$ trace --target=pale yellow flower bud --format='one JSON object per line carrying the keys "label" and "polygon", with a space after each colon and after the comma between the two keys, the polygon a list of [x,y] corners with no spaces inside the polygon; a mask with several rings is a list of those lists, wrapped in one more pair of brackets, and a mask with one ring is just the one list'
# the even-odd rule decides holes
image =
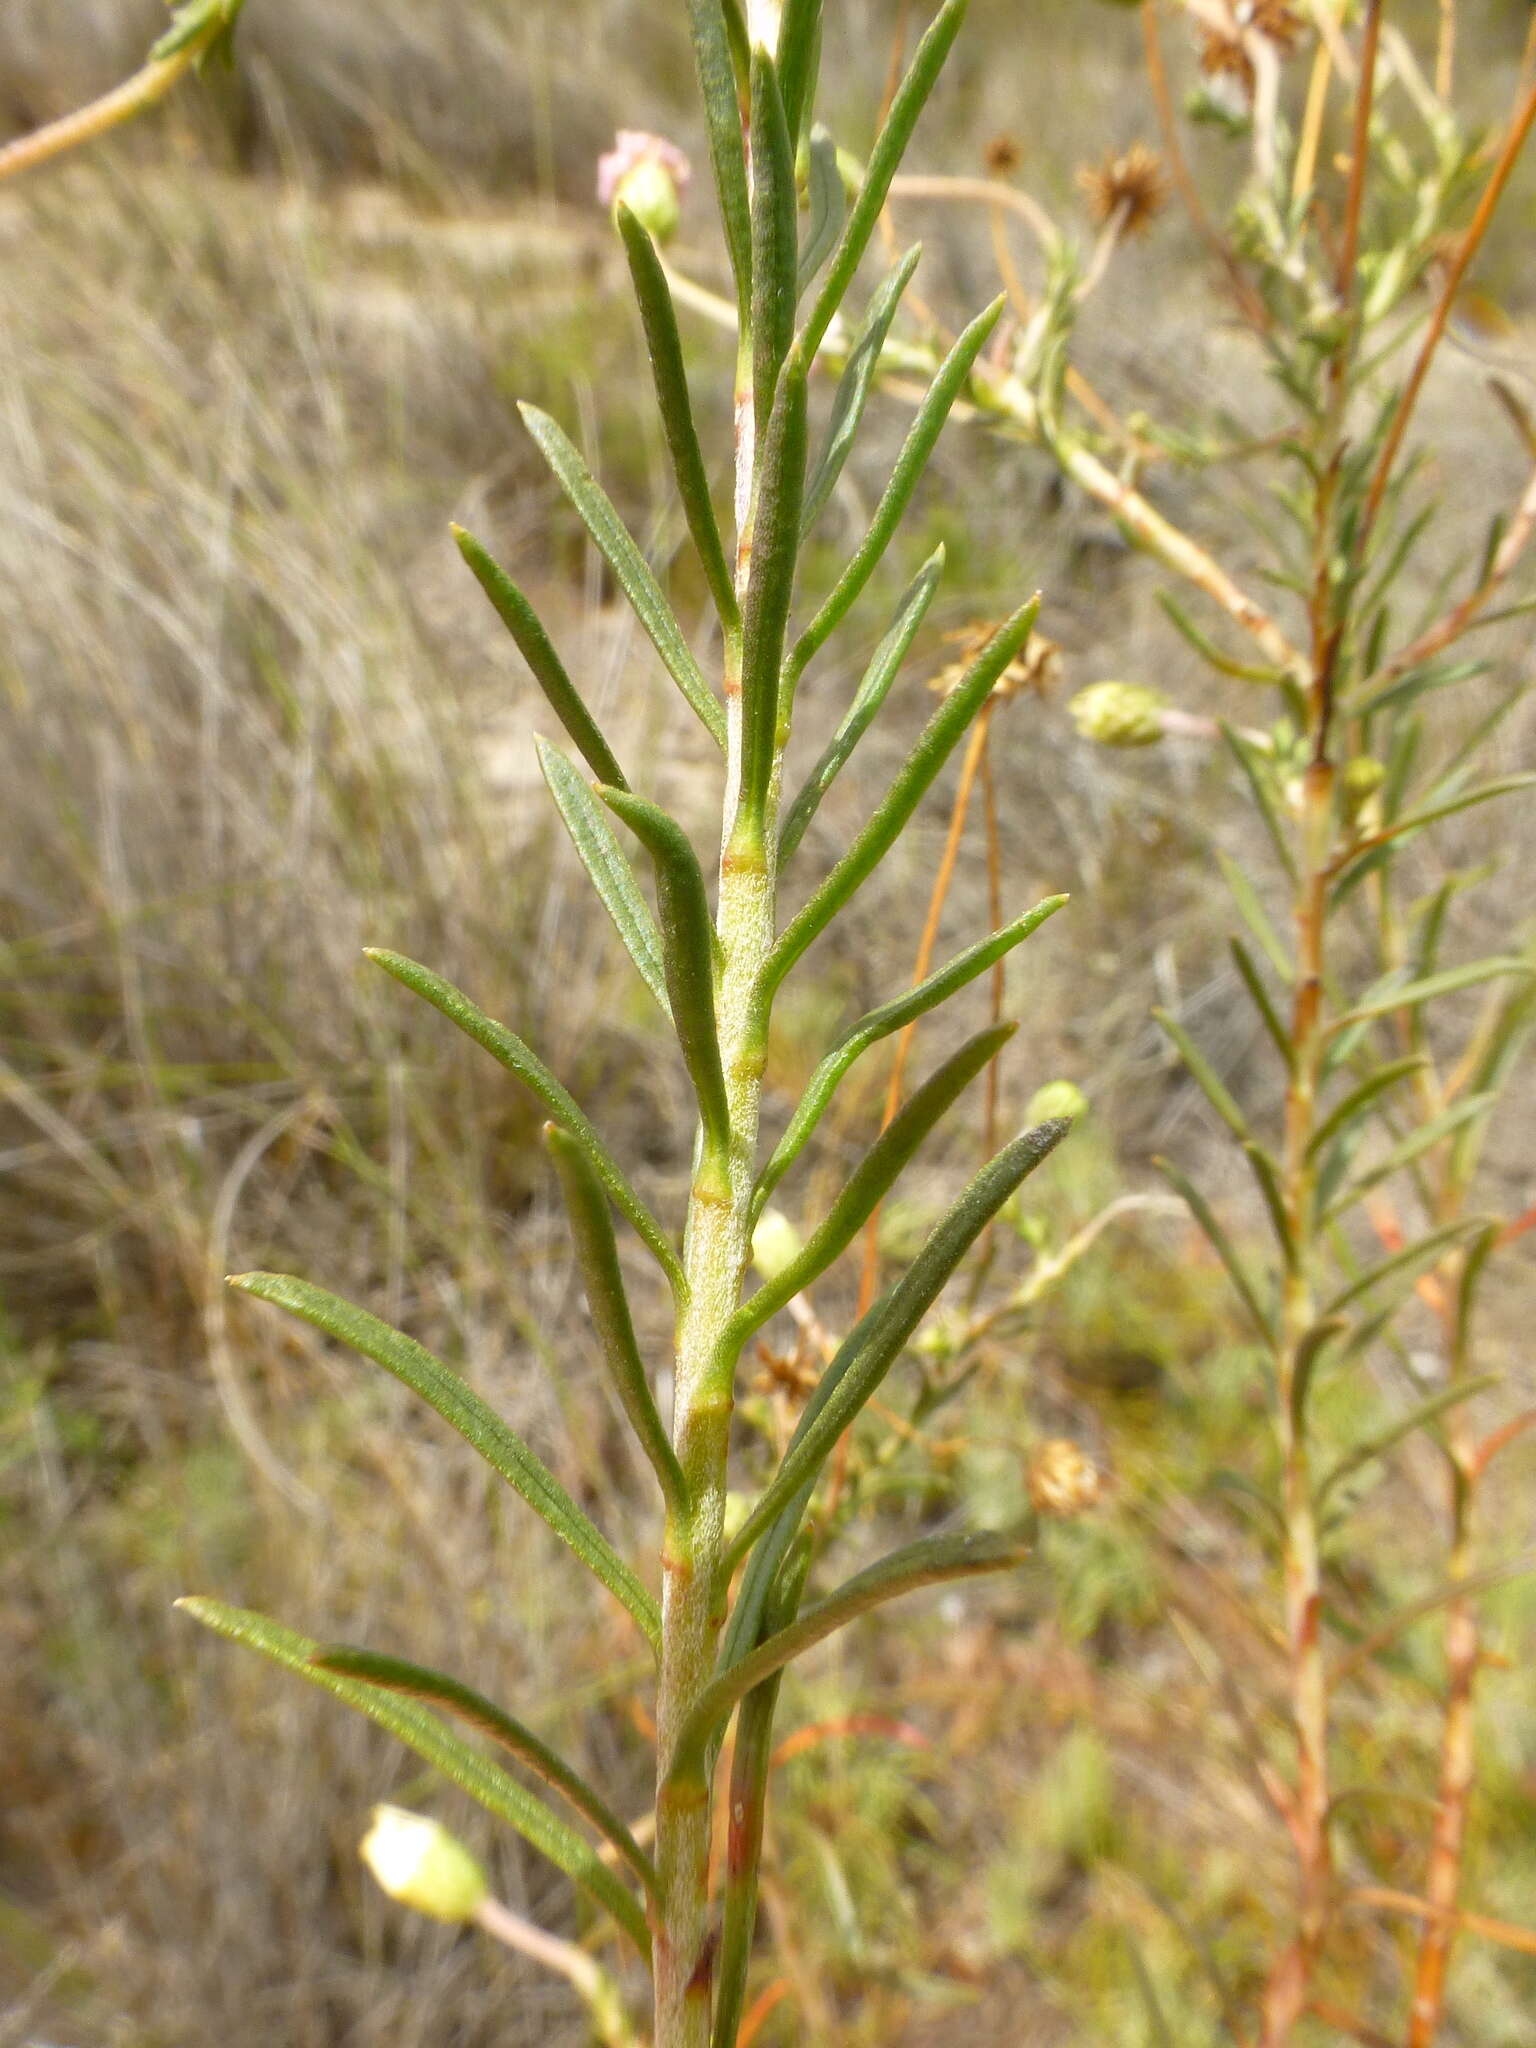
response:
{"label": "pale yellow flower bud", "polygon": [[1025,1121],[1029,1126],[1059,1118],[1075,1119],[1084,1113],[1088,1106],[1087,1098],[1077,1084],[1067,1079],[1058,1079],[1044,1085],[1033,1094],[1027,1107]]}
{"label": "pale yellow flower bud", "polygon": [[1068,708],[1081,736],[1097,744],[1114,747],[1138,747],[1155,743],[1164,737],[1163,713],[1166,701],[1160,693],[1142,684],[1107,679],[1090,685],[1071,698]]}
{"label": "pale yellow flower bud", "polygon": [[784,1213],[774,1208],[767,1208],[754,1227],[751,1247],[753,1266],[765,1282],[775,1281],[790,1267],[803,1249],[803,1241],[799,1232]]}
{"label": "pale yellow flower bud", "polygon": [[393,1899],[443,1923],[461,1923],[473,1920],[490,1893],[487,1877],[474,1857],[437,1820],[383,1803],[373,1809],[372,1825],[358,1852],[383,1891]]}

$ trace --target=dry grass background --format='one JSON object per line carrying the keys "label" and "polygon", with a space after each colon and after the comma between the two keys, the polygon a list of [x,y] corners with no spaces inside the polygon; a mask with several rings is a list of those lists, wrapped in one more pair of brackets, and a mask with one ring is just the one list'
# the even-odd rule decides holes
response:
{"label": "dry grass background", "polygon": [[[383,2048],[581,2040],[565,1993],[475,1941],[408,1922],[363,1882],[354,1845],[372,1799],[424,1797],[485,1845],[475,1814],[423,1785],[385,1738],[190,1631],[168,1602],[202,1588],[447,1667],[525,1707],[639,1809],[650,1769],[635,1643],[430,1423],[350,1361],[223,1296],[221,1273],[260,1263],[309,1272],[435,1340],[525,1431],[625,1548],[649,1539],[647,1497],[595,1371],[526,1106],[357,959],[376,940],[430,961],[547,1048],[663,1201],[681,1185],[681,1093],[542,801],[526,741],[541,708],[445,539],[456,516],[528,569],[618,735],[684,805],[700,800],[696,742],[515,431],[514,395],[574,418],[622,507],[643,526],[664,470],[608,230],[587,197],[593,159],[617,120],[693,127],[679,12],[622,1],[249,1],[237,78],[179,101],[130,138],[0,195],[0,1395],[0,2043],[95,2048]],[[1216,1584],[1261,1568],[1209,1475],[1244,1458],[1252,1418],[1217,1286],[1183,1232],[1149,1226],[1088,1267],[1026,1350],[996,1356],[894,1518],[946,1486],[984,1515],[1035,1433],[1064,1428],[1115,1454],[1125,1504],[1100,1527],[1061,1531],[1048,1583],[911,1610],[793,1681],[786,1727],[863,1707],[917,1727],[927,1745],[826,1743],[785,1767],[765,1913],[799,2016],[784,2041],[1055,2044],[1152,2040],[1131,1951],[1154,1971],[1184,2047],[1214,2039],[1210,1994],[1181,1917],[1240,1975],[1286,1865],[1244,1774],[1245,1733],[1168,1618],[1183,1606],[1254,1657]],[[1062,1071],[1091,1084],[1096,1116],[1050,1198],[1081,1214],[1161,1146],[1198,1144],[1202,1113],[1144,1023],[1150,1000],[1182,1000],[1238,1085],[1250,1046],[1221,958],[1206,839],[1236,817],[1220,768],[1194,749],[1128,765],[1071,744],[1059,704],[1028,699],[1001,715],[996,746],[1009,902],[1070,886],[1077,903],[1015,962],[1008,1106]],[[942,535],[957,573],[925,643],[1035,582],[1074,682],[1136,674],[1199,702],[1193,662],[1159,623],[1153,578],[1026,451],[954,432],[889,585]],[[988,0],[924,146],[929,164],[968,169],[988,133],[1026,134],[1043,196],[1069,206],[1076,161],[1145,129],[1134,17],[1057,6],[1032,23]],[[1120,267],[1089,345],[1092,374],[1123,400],[1207,404],[1248,384],[1172,222]],[[9,0],[0,22],[0,133],[45,118],[129,69],[157,16],[123,0]],[[903,978],[943,822],[935,808],[904,879],[875,895],[785,1019],[776,1065],[786,1101],[833,1019]],[[1531,1688],[1501,1679],[1491,1750],[1501,1852],[1478,1872],[1501,1912],[1536,1919]],[[1521,460],[1467,405],[1480,371],[1453,363],[1432,399],[1460,504],[1517,487]],[[1468,1953],[1452,2045],[1536,2043],[1528,1966]],[[829,69],[860,134],[896,10],[855,0]],[[926,221],[929,296],[957,302],[990,292],[984,249],[954,222]],[[1416,1701],[1359,1727],[1361,1775],[1421,1772],[1426,1723]],[[808,853],[825,861],[894,756],[891,733],[827,804]],[[511,1902],[565,1925],[563,1888],[503,1842],[494,1869]],[[852,531],[902,419],[891,403],[838,513]],[[950,911],[957,942],[984,914],[976,859]],[[721,420],[723,351],[700,333],[697,374]],[[878,1111],[875,1073],[845,1103],[845,1147]],[[807,694],[808,724],[848,680],[857,650]],[[1529,1116],[1504,1141],[1521,1173]],[[914,680],[893,724],[921,716]]]}

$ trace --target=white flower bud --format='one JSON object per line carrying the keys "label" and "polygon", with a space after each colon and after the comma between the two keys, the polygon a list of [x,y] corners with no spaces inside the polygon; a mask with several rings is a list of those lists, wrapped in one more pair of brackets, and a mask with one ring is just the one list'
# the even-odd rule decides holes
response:
{"label": "white flower bud", "polygon": [[437,1820],[383,1803],[373,1809],[372,1825],[358,1851],[382,1890],[393,1899],[443,1923],[462,1923],[473,1919],[489,1895],[488,1879],[475,1858]]}
{"label": "white flower bud", "polygon": [[643,131],[619,130],[613,148],[599,159],[597,189],[600,202],[612,208],[622,203],[659,245],[669,241],[679,226],[681,197],[689,182],[692,170],[686,154],[668,139]]}
{"label": "white flower bud", "polygon": [[1081,736],[1098,744],[1115,747],[1137,747],[1156,743],[1165,735],[1162,714],[1166,703],[1160,693],[1142,684],[1106,679],[1078,692],[1067,706]]}
{"label": "white flower bud", "polygon": [[1075,1119],[1085,1112],[1088,1106],[1087,1098],[1077,1084],[1067,1079],[1058,1079],[1044,1085],[1034,1093],[1026,1109],[1026,1123],[1032,1125],[1060,1118]]}

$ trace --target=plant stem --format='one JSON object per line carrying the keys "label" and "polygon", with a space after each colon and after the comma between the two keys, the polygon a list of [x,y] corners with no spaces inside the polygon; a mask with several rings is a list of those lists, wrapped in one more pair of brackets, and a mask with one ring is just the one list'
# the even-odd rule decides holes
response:
{"label": "plant stem", "polygon": [[163,99],[196,62],[201,48],[194,43],[166,58],[152,60],[120,85],[87,105],[0,148],[0,180],[30,169],[106,133]]}

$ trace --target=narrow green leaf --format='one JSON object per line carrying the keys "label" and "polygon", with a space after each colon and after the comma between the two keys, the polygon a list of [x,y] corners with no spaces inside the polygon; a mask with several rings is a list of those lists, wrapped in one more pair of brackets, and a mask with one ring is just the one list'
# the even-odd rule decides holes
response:
{"label": "narrow green leaf", "polygon": [[885,1378],[936,1298],[986,1225],[1028,1175],[1047,1157],[1070,1129],[1070,1120],[1058,1117],[1023,1132],[983,1167],[932,1231],[921,1250],[894,1285],[850,1334],[827,1370],[778,1469],[729,1547],[722,1565],[723,1579],[820,1470],[835,1444]]}
{"label": "narrow green leaf", "polygon": [[921,245],[911,248],[877,290],[844,367],[833,400],[826,441],[806,492],[802,518],[807,533],[821,514],[850,453],[877,371],[881,353],[902,297],[921,256]]}
{"label": "narrow green leaf", "polygon": [[1152,1162],[1186,1202],[1205,1236],[1217,1253],[1260,1336],[1269,1342],[1274,1336],[1271,1318],[1262,1306],[1256,1286],[1227,1234],[1204,1197],[1183,1172],[1167,1159],[1159,1157]]}
{"label": "narrow green leaf", "polygon": [[1379,1098],[1403,1079],[1424,1069],[1429,1063],[1427,1055],[1417,1054],[1384,1064],[1348,1092],[1327,1114],[1312,1136],[1307,1149],[1307,1156],[1314,1160],[1339,1136],[1369,1110]]}
{"label": "narrow green leaf", "polygon": [[[1296,860],[1284,819],[1281,797],[1275,782],[1273,761],[1245,736],[1223,721],[1219,724],[1222,737],[1248,782],[1261,816],[1283,869],[1293,881],[1297,878]],[[1272,956],[1280,972],[1286,975],[1287,969],[1280,964],[1284,957],[1278,950]]]}
{"label": "narrow green leaf", "polygon": [[514,640],[559,721],[595,775],[610,785],[627,789],[628,783],[604,736],[584,704],[526,596],[475,537],[456,524],[451,528],[460,552]]}
{"label": "narrow green leaf", "polygon": [[1533,971],[1528,962],[1516,956],[1495,956],[1404,983],[1394,975],[1383,978],[1353,1009],[1333,1020],[1329,1030],[1337,1034],[1354,1025],[1382,1015],[1413,1009],[1438,997],[1503,976],[1529,977]]}
{"label": "narrow green leaf", "polygon": [[426,1402],[496,1470],[630,1612],[652,1645],[660,1648],[660,1621],[656,1604],[640,1582],[538,1458],[461,1378],[422,1345],[368,1312],[323,1289],[291,1276],[257,1272],[232,1277],[227,1284],[288,1311],[383,1367]]}
{"label": "narrow green leaf", "polygon": [[1522,792],[1536,786],[1536,774],[1524,773],[1498,779],[1407,816],[1369,835],[1361,844],[1344,855],[1340,863],[1341,871],[1358,859],[1456,813],[1509,794]]}
{"label": "narrow green leaf", "polygon": [[1347,1332],[1351,1326],[1342,1315],[1326,1314],[1310,1326],[1298,1343],[1292,1368],[1290,1405],[1293,1421],[1298,1431],[1302,1428],[1306,1405],[1313,1377],[1325,1351],[1334,1338]]}
{"label": "narrow green leaf", "polygon": [[[728,1805],[728,1828],[712,2048],[735,2048],[744,2004],[756,1914],[759,1865],[773,1745],[773,1724],[783,1671],[771,1675],[743,1697],[738,1718]],[[794,1621],[811,1556],[808,1547],[799,1561],[799,1569],[775,1588],[765,1633],[774,1634]]]}
{"label": "narrow green leaf", "polygon": [[1315,1506],[1320,1511],[1336,1488],[1369,1464],[1382,1457],[1415,1432],[1432,1424],[1451,1410],[1501,1382],[1498,1374],[1486,1374],[1445,1386],[1378,1431],[1356,1444],[1329,1469],[1316,1488]]}
{"label": "narrow green leaf", "polygon": [[640,623],[677,686],[716,742],[725,747],[724,712],[699,668],[674,615],[631,535],[569,438],[549,415],[525,402],[518,408],[530,433],[623,590]]}
{"label": "narrow green leaf", "polygon": [[1488,1113],[1497,1101],[1497,1095],[1490,1092],[1464,1099],[1448,1110],[1412,1131],[1385,1155],[1356,1176],[1328,1207],[1321,1219],[1325,1224],[1334,1220],[1370,1189],[1408,1166],[1465,1124]]}
{"label": "narrow green leaf", "polygon": [[808,210],[797,267],[797,292],[802,295],[830,253],[844,220],[846,202],[835,140],[826,129],[818,125],[811,133],[807,155]]}
{"label": "narrow green leaf", "polygon": [[1289,1035],[1252,956],[1240,940],[1233,935],[1228,942],[1235,965],[1270,1040],[1288,1073],[1294,1065],[1294,1054]]}
{"label": "narrow green leaf", "polygon": [[822,0],[785,0],[780,22],[775,58],[790,137],[800,139],[809,122],[816,88],[822,29]]}
{"label": "narrow green leaf", "polygon": [[1027,642],[1038,614],[1038,595],[1021,607],[994,635],[950,693],[942,699],[880,805],[847,852],[779,938],[764,968],[763,987],[769,994],[884,858],[1001,676]]}
{"label": "narrow green leaf", "polygon": [[1064,895],[1048,898],[1013,923],[961,953],[917,985],[859,1020],[827,1053],[817,1067],[784,1134],[758,1180],[754,1193],[753,1216],[755,1222],[775,1187],[806,1145],[841,1081],[856,1060],[875,1043],[911,1023],[979,976],[1032,934],[1069,899]]}
{"label": "narrow green leaf", "polygon": [[803,1610],[797,1619],[770,1636],[705,1685],[679,1731],[667,1780],[673,1786],[698,1781],[713,1737],[743,1696],[803,1653],[870,1609],[924,1586],[1012,1569],[1026,1561],[1034,1548],[1031,1537],[972,1532],[931,1537],[906,1546],[855,1575],[831,1595]]}
{"label": "narrow green leaf", "polygon": [[788,809],[780,830],[779,859],[781,867],[795,852],[823,798],[881,708],[936,592],[944,568],[945,550],[941,543],[903,595],[890,627],[881,640],[840,725]]}
{"label": "narrow green leaf", "polygon": [[1154,1019],[1177,1049],[1187,1069],[1221,1119],[1241,1142],[1248,1138],[1247,1122],[1235,1101],[1181,1023],[1167,1010],[1156,1006],[1152,1012]]}
{"label": "narrow green leaf", "polygon": [[742,727],[738,809],[732,840],[739,825],[751,845],[761,846],[770,787],[778,764],[781,674],[799,547],[799,518],[806,459],[807,384],[803,365],[797,361],[786,364],[767,426],[753,514],[753,546],[744,611],[741,682]]}
{"label": "narrow green leaf", "polygon": [[642,978],[665,1014],[670,1015],[659,933],[649,907],[604,812],[586,781],[559,750],[536,736],[535,745],[541,770],[567,831],[595,889]]}
{"label": "narrow green leaf", "polygon": [[634,1941],[642,1954],[649,1956],[650,1942],[644,1914],[635,1898],[584,1839],[508,1773],[473,1750],[425,1708],[374,1685],[327,1670],[313,1661],[321,1645],[259,1614],[200,1597],[178,1599],[175,1605],[219,1636],[254,1649],[374,1720],[514,1829],[606,1909]]}
{"label": "narrow green leaf", "polygon": [[691,32],[705,112],[714,177],[729,256],[735,278],[738,306],[744,312],[750,303],[751,281],[750,205],[737,72],[739,59],[733,59],[729,15],[719,0],[687,0]]}
{"label": "narrow green leaf", "polygon": [[657,1259],[679,1300],[686,1294],[686,1283],[677,1253],[662,1228],[608,1152],[592,1124],[565,1089],[524,1042],[503,1025],[487,1016],[459,989],[420,964],[388,950],[368,948],[365,955],[403,984],[424,998],[501,1063],[542,1103],[553,1120],[581,1142],[616,1204]]}
{"label": "narrow green leaf", "polygon": [[1295,1266],[1297,1248],[1289,1217],[1286,1210],[1277,1161],[1268,1150],[1251,1139],[1242,1140],[1242,1149],[1259,1187],[1283,1260],[1288,1268]]}
{"label": "narrow green leaf", "polygon": [[1158,590],[1158,601],[1174,627],[1208,665],[1220,673],[1241,681],[1274,684],[1279,673],[1273,666],[1244,664],[1225,654],[1194,620],[1190,614],[1168,591]]}
{"label": "narrow green leaf", "polygon": [[867,1221],[923,1142],[971,1082],[990,1064],[1017,1028],[1007,1022],[976,1034],[927,1079],[876,1139],[799,1254],[778,1277],[764,1282],[731,1318],[721,1348],[734,1358],[751,1335],[827,1270]]}
{"label": "narrow green leaf", "polygon": [[752,291],[751,334],[755,415],[761,433],[770,416],[780,372],[793,340],[797,285],[797,230],[794,151],[776,69],[770,54],[760,48],[753,51],[751,74],[751,179]]}
{"label": "narrow green leaf", "polygon": [[625,1824],[573,1768],[528,1727],[470,1687],[434,1669],[351,1645],[327,1644],[317,1648],[309,1662],[315,1669],[355,1680],[441,1708],[498,1743],[560,1794],[611,1844],[650,1895],[658,1895],[656,1869]]}
{"label": "narrow green leaf", "polygon": [[1478,1216],[1461,1218],[1444,1225],[1405,1245],[1358,1273],[1328,1303],[1325,1314],[1336,1315],[1360,1298],[1389,1280],[1410,1281],[1437,1261],[1441,1254],[1462,1239],[1473,1236],[1489,1227],[1489,1218]]}
{"label": "narrow green leaf", "polygon": [[1471,1323],[1477,1293],[1489,1260],[1498,1246],[1502,1234],[1498,1221],[1490,1219],[1482,1223],[1466,1256],[1458,1279],[1455,1320],[1455,1357],[1464,1358],[1470,1342]]}
{"label": "narrow green leaf", "polygon": [[1247,926],[1282,982],[1289,984],[1295,978],[1292,963],[1269,918],[1247,873],[1220,848],[1215,848],[1215,857],[1235,903]]}
{"label": "narrow green leaf", "polygon": [[694,848],[679,824],[659,807],[631,793],[599,789],[600,798],[634,832],[651,855],[655,866],[664,965],[674,1024],[698,1104],[707,1150],[723,1159],[729,1142],[729,1117],[716,1020],[714,989],[714,933],[703,875]]}
{"label": "narrow green leaf", "polygon": [[863,184],[852,207],[820,291],[802,332],[807,361],[814,355],[849,288],[887,201],[890,185],[963,20],[968,0],[948,0],[919,44],[870,155]]}
{"label": "narrow green leaf", "polygon": [[866,586],[895,533],[915,491],[953,405],[963,389],[980,351],[996,326],[1006,300],[999,298],[963,331],[939,369],[913,423],[865,537],[834,588],[795,645],[789,661],[789,686],[791,693],[812,657],[844,618]]}
{"label": "narrow green leaf", "polygon": [[640,1354],[620,1267],[606,1193],[582,1147],[552,1124],[545,1126],[545,1138],[561,1180],[592,1319],[617,1396],[658,1479],[670,1514],[681,1517],[688,1513],[688,1491],[680,1465],[663,1426]]}
{"label": "narrow green leaf", "polygon": [[[737,601],[694,420],[679,330],[666,274],[651,236],[625,205],[619,203],[617,217],[643,322],[659,408],[685,517],[719,616],[728,633],[738,625]],[[598,769],[599,779],[619,788],[628,785]]]}

